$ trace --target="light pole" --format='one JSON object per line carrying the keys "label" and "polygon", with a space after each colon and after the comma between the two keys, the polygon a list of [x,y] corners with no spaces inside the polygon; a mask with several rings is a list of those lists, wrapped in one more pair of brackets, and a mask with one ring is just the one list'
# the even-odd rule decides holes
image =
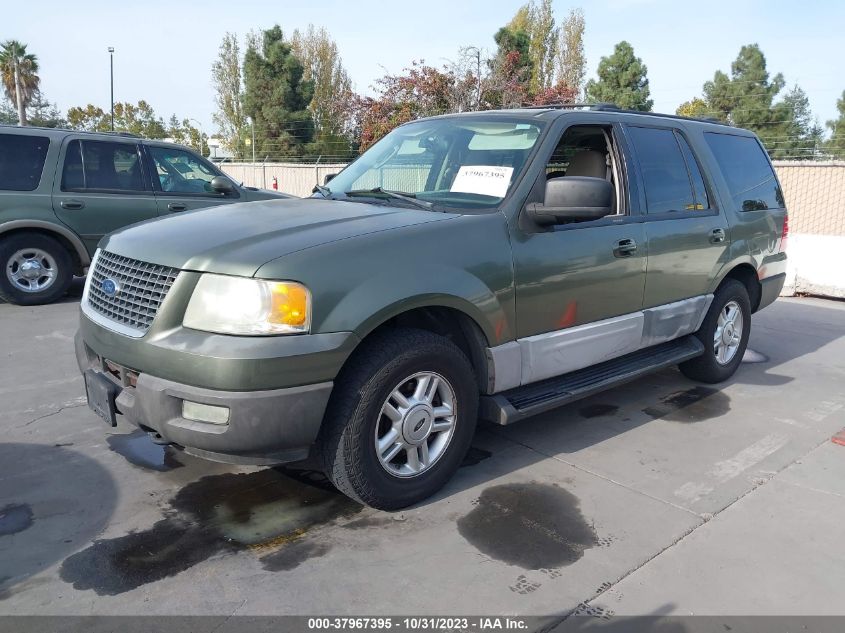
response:
{"label": "light pole", "polygon": [[113,61],[114,47],[108,47],[108,51],[110,54],[110,91],[111,113],[111,131],[114,132],[114,84]]}
{"label": "light pole", "polygon": [[187,119],[196,123],[198,127],[200,134],[198,151],[202,156],[203,154],[202,150],[204,133],[202,125],[198,120],[194,118]]}

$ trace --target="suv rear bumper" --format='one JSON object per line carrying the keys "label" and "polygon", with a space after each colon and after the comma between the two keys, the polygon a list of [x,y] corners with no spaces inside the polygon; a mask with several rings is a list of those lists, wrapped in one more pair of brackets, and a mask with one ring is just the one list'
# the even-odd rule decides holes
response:
{"label": "suv rear bumper", "polygon": [[781,273],[760,280],[761,290],[760,302],[757,308],[758,311],[766,307],[775,301],[782,291],[786,277],[786,273]]}
{"label": "suv rear bumper", "polygon": [[[118,378],[105,371],[96,353],[87,346],[78,331],[75,341],[77,360],[81,371],[93,369],[112,381],[120,390],[115,401],[117,410],[127,421],[140,428],[160,434],[162,443],[173,443],[185,447],[186,451],[203,458],[230,463],[257,465],[277,464],[305,459],[317,436],[333,385],[331,381],[309,385],[272,390],[234,391],[201,388],[164,379],[145,373],[138,373],[134,386],[121,384]],[[228,423],[218,424],[183,418],[183,401],[228,408]]]}

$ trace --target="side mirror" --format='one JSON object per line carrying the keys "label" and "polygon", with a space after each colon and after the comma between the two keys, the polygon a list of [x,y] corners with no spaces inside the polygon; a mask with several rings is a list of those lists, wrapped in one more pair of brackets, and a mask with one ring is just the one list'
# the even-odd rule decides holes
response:
{"label": "side mirror", "polygon": [[226,195],[234,193],[235,189],[234,185],[231,180],[223,176],[215,176],[211,181],[210,185],[212,190],[216,193]]}
{"label": "side mirror", "polygon": [[331,173],[333,174],[329,174],[325,175],[323,185],[328,184],[334,177],[338,175],[337,173]]}
{"label": "side mirror", "polygon": [[590,220],[599,219],[612,213],[614,189],[611,183],[601,178],[572,176],[549,179],[546,184],[544,204],[532,203],[526,206],[526,210],[535,222],[542,225],[551,225],[573,220]]}

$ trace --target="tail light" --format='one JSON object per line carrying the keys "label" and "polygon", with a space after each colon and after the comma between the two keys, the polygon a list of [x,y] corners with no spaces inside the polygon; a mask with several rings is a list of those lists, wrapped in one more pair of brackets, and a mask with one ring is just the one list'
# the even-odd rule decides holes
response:
{"label": "tail light", "polygon": [[783,227],[782,232],[779,252],[785,252],[787,248],[789,229],[788,212],[784,217]]}

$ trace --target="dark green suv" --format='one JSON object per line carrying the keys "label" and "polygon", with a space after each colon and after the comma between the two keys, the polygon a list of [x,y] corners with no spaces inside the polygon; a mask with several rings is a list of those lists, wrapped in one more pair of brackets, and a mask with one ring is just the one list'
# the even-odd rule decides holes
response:
{"label": "dark green suv", "polygon": [[773,302],[785,277],[787,219],[782,192],[766,153],[753,133],[712,122],[622,111],[608,106],[591,110],[538,109],[459,114],[416,121],[394,130],[308,198],[205,210],[144,224],[113,234],[100,243],[84,293],[76,349],[92,409],[113,426],[119,415],[155,438],[211,460],[250,464],[315,461],[341,491],[362,502],[387,510],[415,503],[439,489],[455,472],[469,447],[478,417],[505,425],[676,363],[692,380],[724,381],[738,368],[748,340],[752,313]]}
{"label": "dark green suv", "polygon": [[292,197],[287,195],[238,186],[211,164],[187,148],[169,143],[144,140],[125,134],[89,133],[40,128],[0,126],[0,266],[0,298],[12,303],[27,305],[50,303],[65,293],[74,275],[83,275],[97,244],[104,235],[135,222],[192,209],[226,203]]}

